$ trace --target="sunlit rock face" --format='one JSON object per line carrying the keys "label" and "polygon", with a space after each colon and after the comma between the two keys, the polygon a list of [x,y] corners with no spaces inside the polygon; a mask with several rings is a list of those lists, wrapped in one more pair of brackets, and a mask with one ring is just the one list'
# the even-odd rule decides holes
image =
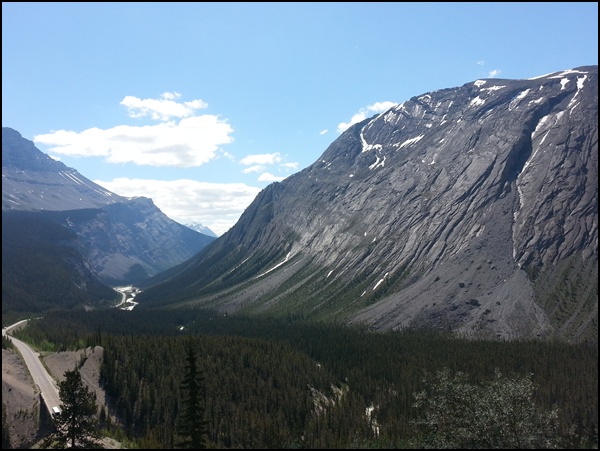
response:
{"label": "sunlit rock face", "polygon": [[141,197],[133,198],[122,197],[103,188],[62,163],[54,160],[36,148],[32,142],[24,138],[15,130],[2,127],[2,211],[24,211],[35,212],[64,226],[76,233],[77,239],[72,243],[90,265],[101,281],[113,285],[138,282],[186,261],[212,241],[214,237],[202,234],[178,223],[164,215],[150,199]]}
{"label": "sunlit rock face", "polygon": [[95,208],[126,200],[127,199],[105,189],[84,177],[75,170],[53,159],[36,148],[33,142],[22,137],[20,133],[8,127],[2,127],[2,210],[36,211],[45,210],[53,211],[68,210],[83,208]]}
{"label": "sunlit rock face", "polygon": [[[228,311],[268,312],[365,323],[378,330],[418,327],[453,330],[469,335],[504,338],[560,336],[569,339],[597,338],[598,185],[598,89],[597,66],[586,66],[525,80],[486,79],[417,96],[346,130],[310,167],[262,191],[233,228],[205,252],[201,252],[177,280],[150,288],[146,294],[149,304],[163,301],[167,292],[180,302],[196,297],[195,303]],[[578,286],[563,294],[563,282]]]}

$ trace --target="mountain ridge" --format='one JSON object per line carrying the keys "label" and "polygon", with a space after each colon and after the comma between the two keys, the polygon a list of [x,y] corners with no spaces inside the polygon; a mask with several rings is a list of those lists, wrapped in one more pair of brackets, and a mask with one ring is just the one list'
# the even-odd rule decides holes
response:
{"label": "mountain ridge", "polygon": [[29,217],[53,221],[74,232],[77,238],[70,242],[89,264],[99,280],[106,284],[117,285],[136,283],[187,260],[212,241],[214,237],[197,232],[169,218],[156,207],[151,199],[143,197],[129,198],[117,195],[86,178],[77,171],[53,159],[36,148],[32,141],[23,138],[19,132],[7,127],[2,127],[2,201],[3,213],[18,211],[27,211],[38,214]]}
{"label": "mountain ridge", "polygon": [[[261,191],[234,227],[209,247],[154,285],[151,278],[140,300],[149,306],[164,305],[165,296],[177,305],[190,304],[231,312],[290,314],[368,324],[376,330],[427,327],[506,339],[556,336],[577,339],[597,336],[597,278],[582,283],[585,300],[563,294],[556,278],[575,280],[597,266],[597,66],[584,66],[525,80],[484,79],[420,95],[349,128],[309,167]],[[538,280],[551,281],[544,297]],[[568,320],[558,318],[559,310],[568,310]],[[564,330],[565,321],[573,323]]]}

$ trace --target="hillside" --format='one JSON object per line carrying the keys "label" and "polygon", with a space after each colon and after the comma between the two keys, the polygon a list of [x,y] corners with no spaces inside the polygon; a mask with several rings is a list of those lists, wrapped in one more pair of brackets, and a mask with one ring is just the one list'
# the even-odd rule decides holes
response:
{"label": "hillside", "polygon": [[141,308],[163,305],[202,306],[225,312],[265,313],[278,316],[297,315],[315,319],[365,323],[377,330],[416,328],[451,329],[467,335],[512,339],[522,337],[559,337],[569,340],[597,340],[598,198],[598,66],[586,66],[524,80],[488,79],[420,95],[349,128],[309,167],[263,190],[232,229],[191,260],[144,283],[146,289],[139,299]]}
{"label": "hillside", "polygon": [[40,221],[52,221],[74,233],[76,237],[71,243],[73,249],[88,261],[91,269],[102,283],[110,285],[124,285],[138,282],[183,262],[192,257],[216,238],[191,229],[167,217],[150,199],[142,197],[127,198],[108,191],[62,163],[53,159],[36,148],[33,142],[22,137],[17,131],[7,127],[2,127],[2,212],[35,212]]}

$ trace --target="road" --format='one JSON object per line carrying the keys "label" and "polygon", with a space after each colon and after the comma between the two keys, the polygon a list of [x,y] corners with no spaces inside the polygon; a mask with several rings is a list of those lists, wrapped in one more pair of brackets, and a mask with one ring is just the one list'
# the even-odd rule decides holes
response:
{"label": "road", "polygon": [[[52,415],[53,407],[57,407],[61,404],[57,385],[53,377],[49,374],[39,358],[39,353],[36,352],[25,343],[10,335],[11,330],[27,322],[29,320],[22,320],[1,330],[3,335],[9,338],[22,355],[34,382],[41,391],[41,395],[46,404],[47,408]],[[136,294],[140,292],[138,288],[131,286],[119,287],[115,289],[122,294],[122,300],[116,307],[131,311],[138,303],[133,300]]]}
{"label": "road", "polygon": [[53,377],[49,374],[39,358],[39,353],[36,352],[25,343],[9,335],[9,331],[28,320],[24,320],[2,329],[2,336],[9,336],[9,338],[22,355],[34,382],[41,391],[41,395],[45,403],[50,414],[52,414],[52,408],[57,407],[61,404],[59,396],[59,390]]}

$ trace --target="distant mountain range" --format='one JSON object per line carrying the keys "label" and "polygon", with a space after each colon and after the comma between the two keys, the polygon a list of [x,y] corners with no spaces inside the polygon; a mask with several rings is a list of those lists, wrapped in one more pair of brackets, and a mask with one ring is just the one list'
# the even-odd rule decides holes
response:
{"label": "distant mountain range", "polygon": [[208,236],[214,237],[216,238],[217,236],[210,228],[198,222],[193,222],[184,224],[187,227],[198,232]]}
{"label": "distant mountain range", "polygon": [[[60,162],[54,160],[36,148],[33,143],[11,128],[2,127],[3,313],[7,304],[13,304],[5,299],[5,275],[15,293],[27,291],[27,298],[35,299],[44,297],[44,281],[39,262],[53,262],[52,267],[77,268],[74,273],[81,273],[85,268],[87,280],[96,279],[97,283],[112,286],[136,283],[162,272],[187,260],[215,239],[214,235],[200,233],[169,218],[154,205],[151,199],[142,197],[126,198],[106,190]],[[24,283],[22,277],[26,273],[28,280],[40,278],[41,291],[34,293],[30,292],[38,284]],[[38,264],[29,258],[23,260],[21,254],[26,248],[38,256]],[[64,285],[72,283],[84,291],[92,285],[71,280]],[[71,266],[64,259],[59,266],[55,257],[68,255]],[[54,236],[63,236],[63,240],[55,241]],[[28,230],[30,235],[21,235],[22,230]],[[15,267],[17,260],[21,262],[19,268]],[[33,265],[24,268],[27,261]],[[49,271],[57,278],[56,271]],[[57,298],[55,305],[62,304]],[[64,273],[67,279],[72,275]],[[47,298],[42,304],[49,303]],[[42,223],[46,228],[39,228]]]}
{"label": "distant mountain range", "polygon": [[557,337],[568,340],[598,340],[598,66],[585,66],[523,80],[485,79],[420,95],[349,128],[309,167],[262,190],[231,230],[186,262],[143,282],[144,292],[138,297],[140,308],[167,305],[204,306],[226,312],[258,313],[367,324],[374,330],[429,328],[456,331],[470,336],[509,339],[528,337]]}

